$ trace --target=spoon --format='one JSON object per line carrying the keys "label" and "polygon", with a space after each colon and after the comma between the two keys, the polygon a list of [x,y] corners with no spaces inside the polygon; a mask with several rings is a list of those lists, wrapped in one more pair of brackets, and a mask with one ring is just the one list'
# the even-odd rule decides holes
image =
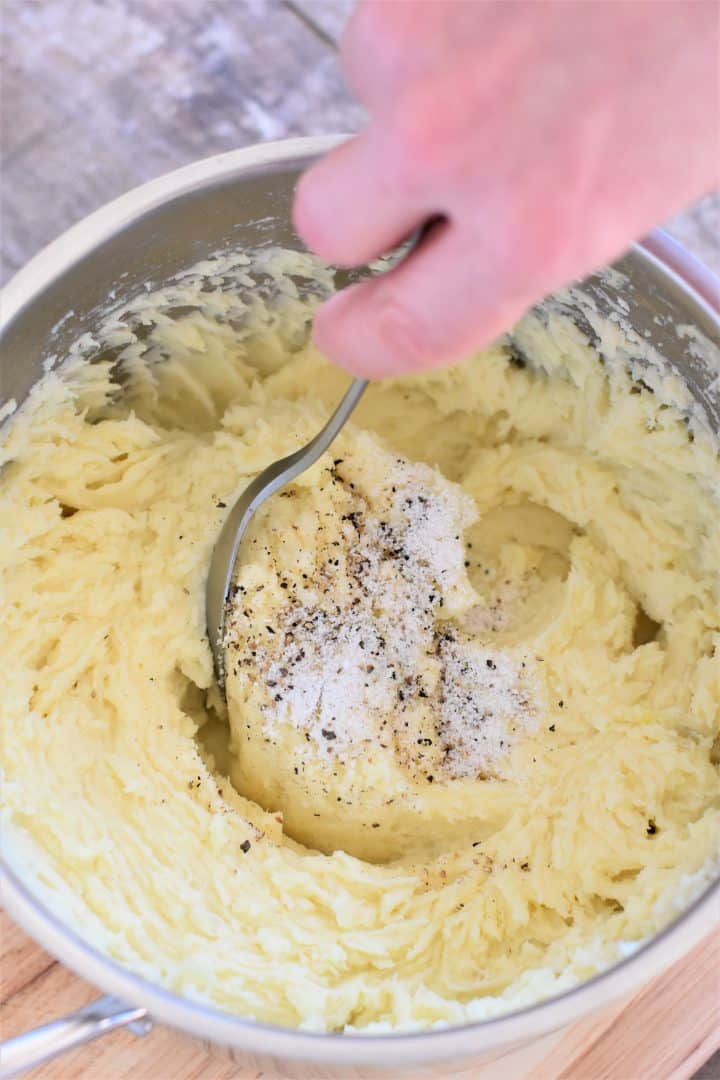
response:
{"label": "spoon", "polygon": [[[217,682],[221,692],[225,696],[225,670],[224,649],[227,603],[239,549],[248,526],[256,510],[270,496],[310,467],[329,447],[346,423],[368,385],[368,380],[355,378],[336,409],[320,432],[301,449],[271,464],[248,485],[232,508],[221,530],[212,553],[206,586],[206,620]],[[432,217],[386,259],[387,270],[412,253],[441,219]],[[372,272],[369,267],[335,271],[335,287],[342,287],[362,279]]]}
{"label": "spoon", "polygon": [[256,510],[270,496],[313,465],[329,447],[341,430],[355,408],[368,384],[368,380],[355,378],[333,414],[318,434],[302,448],[268,466],[248,485],[232,508],[221,530],[212,553],[206,588],[206,619],[216,676],[221,692],[225,693],[224,647],[227,601],[239,549],[246,530]]}

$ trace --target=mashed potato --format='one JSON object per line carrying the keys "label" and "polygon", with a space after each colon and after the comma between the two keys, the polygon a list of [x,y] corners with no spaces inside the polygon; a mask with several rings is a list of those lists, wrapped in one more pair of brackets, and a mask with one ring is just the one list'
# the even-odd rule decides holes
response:
{"label": "mashed potato", "polygon": [[347,382],[307,342],[312,305],[331,288],[329,274],[310,257],[266,252],[219,257],[111,313],[97,336],[81,340],[60,370],[49,373],[2,431],[3,850],[12,867],[79,933],[122,963],[174,990],[268,1022],[319,1030],[413,1028],[496,1015],[594,975],[665,924],[711,874],[720,824],[720,471],[716,443],[686,411],[680,385],[651,365],[640,379],[631,372],[644,347],[598,319],[595,347],[551,304],[524,319],[509,338],[450,370],[373,385],[331,453],[261,510],[243,547],[228,632],[228,706],[215,690],[204,618],[204,584],[211,549],[229,507],[253,475],[315,434]]}

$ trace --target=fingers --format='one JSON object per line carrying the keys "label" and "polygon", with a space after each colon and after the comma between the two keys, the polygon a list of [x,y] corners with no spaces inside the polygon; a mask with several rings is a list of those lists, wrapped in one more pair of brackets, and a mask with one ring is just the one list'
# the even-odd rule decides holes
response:
{"label": "fingers", "polygon": [[517,269],[509,262],[484,268],[482,244],[451,223],[443,223],[399,266],[382,276],[343,290],[321,307],[314,320],[314,341],[326,356],[355,374],[375,379],[450,364],[491,342],[524,312],[532,294],[517,292]]}
{"label": "fingers", "polygon": [[390,154],[383,151],[382,136],[371,130],[341,145],[302,175],[295,193],[293,217],[296,230],[307,245],[329,262],[342,266],[360,265],[395,247],[429,216],[430,210],[416,192],[409,192],[406,185],[396,182]]}

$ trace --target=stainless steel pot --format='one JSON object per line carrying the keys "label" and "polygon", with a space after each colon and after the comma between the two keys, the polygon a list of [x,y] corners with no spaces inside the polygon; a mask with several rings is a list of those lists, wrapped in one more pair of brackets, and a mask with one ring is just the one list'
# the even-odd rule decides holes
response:
{"label": "stainless steel pot", "polygon": [[[290,206],[297,175],[338,140],[324,137],[270,143],[204,160],[146,184],[97,211],[41,252],[10,283],[4,292],[1,324],[0,403],[23,399],[43,373],[43,363],[51,353],[62,357],[73,341],[99,324],[109,297],[131,294],[148,282],[158,284],[181,269],[222,248],[268,244],[301,247],[291,227]],[[139,1034],[150,1028],[151,1018],[212,1041],[275,1060],[310,1061],[338,1067],[354,1065],[388,1068],[494,1054],[546,1034],[631,991],[689,950],[720,918],[720,880],[715,881],[673,924],[618,965],[572,990],[528,1008],[492,1020],[417,1034],[360,1035],[314,1034],[268,1026],[178,996],[135,975],[91,947],[41,904],[7,864],[0,872],[3,902],[10,915],[48,951],[108,994],[80,1012],[8,1042],[3,1049],[1,1076],[8,1076],[124,1024]],[[615,311],[634,326],[685,380],[716,431],[720,433],[720,364],[695,353],[676,332],[676,325],[692,326],[710,341],[720,346],[719,282],[665,234],[656,232],[615,264],[630,283],[613,285],[606,276],[592,275],[581,287],[606,314]]]}

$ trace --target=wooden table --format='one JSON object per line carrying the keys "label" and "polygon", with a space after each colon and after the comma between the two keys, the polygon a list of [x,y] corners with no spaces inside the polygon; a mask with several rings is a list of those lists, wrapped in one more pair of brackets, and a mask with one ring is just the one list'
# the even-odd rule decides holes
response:
{"label": "wooden table", "polygon": [[[343,87],[335,47],[352,0],[35,0],[4,0],[1,32],[3,57],[2,224],[0,251],[3,278],[9,276],[43,245],[98,206],[139,183],[198,158],[262,140],[294,135],[357,130],[365,115]],[[519,1080],[665,1080],[689,1077],[720,1046],[720,937],[716,935],[634,998],[493,1064],[440,1071],[440,1075]],[[230,1054],[161,1027],[142,1040],[119,1032],[37,1071],[36,1076],[176,1080],[248,1080],[269,1075],[258,1063],[237,1063]],[[89,1002],[98,992],[55,961],[0,915],[0,1003],[4,1038]],[[715,270],[720,270],[720,198],[714,194],[668,224],[671,231]]]}

